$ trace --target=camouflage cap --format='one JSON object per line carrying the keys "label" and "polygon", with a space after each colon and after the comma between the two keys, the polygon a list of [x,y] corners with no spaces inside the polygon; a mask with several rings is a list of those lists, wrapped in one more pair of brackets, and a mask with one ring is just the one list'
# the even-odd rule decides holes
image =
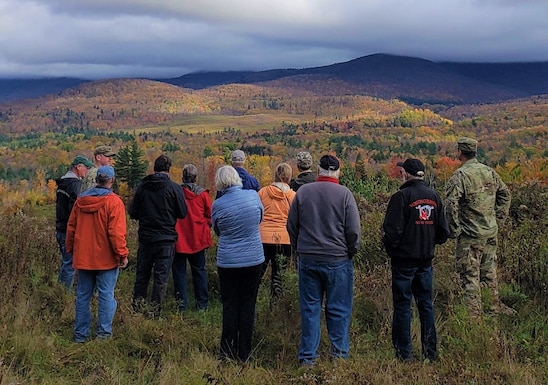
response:
{"label": "camouflage cap", "polygon": [[116,154],[112,149],[110,146],[106,146],[102,145],[95,148],[94,153],[94,155],[98,155],[101,154],[107,157],[115,156]]}
{"label": "camouflage cap", "polygon": [[309,169],[311,166],[313,161],[312,160],[311,154],[308,152],[304,151],[298,153],[296,158],[297,160],[297,165],[303,169]]}
{"label": "camouflage cap", "polygon": [[457,145],[458,150],[460,150],[470,152],[477,152],[477,149],[478,141],[474,139],[466,137],[463,137],[459,139],[458,138]]}

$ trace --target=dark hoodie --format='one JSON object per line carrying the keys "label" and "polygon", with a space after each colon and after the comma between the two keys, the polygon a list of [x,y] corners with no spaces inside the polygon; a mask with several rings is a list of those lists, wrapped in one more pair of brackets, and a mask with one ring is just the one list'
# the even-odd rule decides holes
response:
{"label": "dark hoodie", "polygon": [[129,206],[129,214],[132,219],[139,220],[139,228],[138,233],[140,242],[149,243],[163,241],[175,241],[177,238],[177,233],[175,229],[177,218],[184,218],[187,213],[187,205],[181,187],[177,184],[169,179],[169,175],[162,173],[155,173],[145,177],[137,188],[133,199]]}
{"label": "dark hoodie", "polygon": [[315,173],[309,170],[310,171],[305,171],[300,173],[297,177],[298,178],[293,179],[289,184],[292,190],[297,191],[302,185],[316,181],[317,178]]}
{"label": "dark hoodie", "polygon": [[55,180],[57,185],[56,200],[56,232],[66,233],[67,225],[68,220],[74,204],[82,187],[82,181],[73,173],[70,171],[62,177]]}

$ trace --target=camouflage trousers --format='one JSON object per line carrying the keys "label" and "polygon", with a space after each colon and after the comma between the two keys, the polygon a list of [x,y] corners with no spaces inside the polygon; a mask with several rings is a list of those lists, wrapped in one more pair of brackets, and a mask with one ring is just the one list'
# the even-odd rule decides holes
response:
{"label": "camouflage trousers", "polygon": [[456,258],[457,268],[464,291],[464,301],[468,308],[471,316],[480,316],[483,314],[482,295],[482,290],[486,289],[489,296],[489,307],[488,311],[496,311],[500,306],[497,278],[497,266],[496,259],[497,241],[496,237],[490,238],[470,238],[462,235],[457,239],[456,246]]}

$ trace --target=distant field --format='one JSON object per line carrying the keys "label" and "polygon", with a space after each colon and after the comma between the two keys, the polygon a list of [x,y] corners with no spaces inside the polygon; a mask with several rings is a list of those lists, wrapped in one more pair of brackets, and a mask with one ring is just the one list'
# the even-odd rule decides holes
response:
{"label": "distant field", "polygon": [[310,121],[315,119],[313,115],[299,115],[283,113],[277,114],[270,113],[268,114],[259,114],[238,116],[216,115],[194,116],[188,116],[171,123],[152,126],[147,126],[136,129],[130,129],[129,132],[135,133],[161,131],[168,129],[177,131],[181,130],[188,133],[212,133],[225,130],[229,128],[239,130],[246,133],[251,132],[279,127],[282,122],[291,123],[298,123]]}

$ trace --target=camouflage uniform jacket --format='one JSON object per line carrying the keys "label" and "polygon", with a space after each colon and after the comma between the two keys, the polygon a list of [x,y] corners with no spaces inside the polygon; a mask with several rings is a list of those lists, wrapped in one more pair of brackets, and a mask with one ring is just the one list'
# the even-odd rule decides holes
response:
{"label": "camouflage uniform jacket", "polygon": [[472,238],[490,238],[496,236],[498,229],[497,221],[502,221],[508,215],[511,199],[509,190],[498,174],[491,168],[479,162],[474,158],[464,163],[453,175],[448,182],[446,188],[446,208],[447,218],[452,238],[462,234]]}

